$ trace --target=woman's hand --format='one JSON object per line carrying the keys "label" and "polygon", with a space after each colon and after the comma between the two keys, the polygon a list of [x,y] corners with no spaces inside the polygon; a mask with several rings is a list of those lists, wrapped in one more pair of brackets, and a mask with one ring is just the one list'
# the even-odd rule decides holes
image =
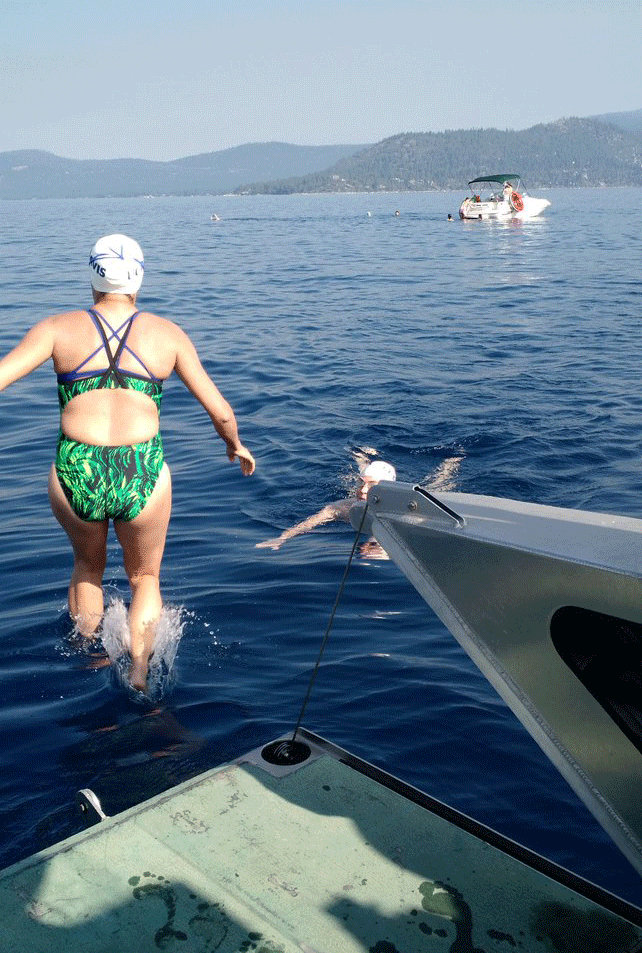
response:
{"label": "woman's hand", "polygon": [[275,551],[279,549],[285,540],[284,538],[280,537],[269,539],[256,544],[255,548],[269,548]]}
{"label": "woman's hand", "polygon": [[227,452],[228,457],[231,462],[238,458],[242,473],[247,476],[253,474],[256,465],[253,456],[247,448],[242,445],[235,449],[229,446],[228,445]]}

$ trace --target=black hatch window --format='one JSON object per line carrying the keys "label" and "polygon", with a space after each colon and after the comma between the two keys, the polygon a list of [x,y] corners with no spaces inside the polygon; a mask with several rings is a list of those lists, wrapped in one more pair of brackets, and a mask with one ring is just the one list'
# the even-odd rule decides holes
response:
{"label": "black hatch window", "polygon": [[551,620],[550,631],[554,646],[562,659],[614,720],[638,750],[642,753],[642,625],[579,607],[567,606],[556,611]]}

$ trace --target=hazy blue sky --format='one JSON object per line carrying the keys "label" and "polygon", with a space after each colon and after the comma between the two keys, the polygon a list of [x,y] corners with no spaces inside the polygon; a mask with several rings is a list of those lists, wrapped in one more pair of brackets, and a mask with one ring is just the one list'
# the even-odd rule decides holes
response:
{"label": "hazy blue sky", "polygon": [[480,127],[521,128],[566,117],[642,108],[642,0],[449,0],[168,0],[99,0],[3,0],[0,16],[2,91],[0,98],[0,151],[35,147],[73,158],[128,157],[167,159],[253,142],[276,140],[300,144],[371,143],[400,132]]}

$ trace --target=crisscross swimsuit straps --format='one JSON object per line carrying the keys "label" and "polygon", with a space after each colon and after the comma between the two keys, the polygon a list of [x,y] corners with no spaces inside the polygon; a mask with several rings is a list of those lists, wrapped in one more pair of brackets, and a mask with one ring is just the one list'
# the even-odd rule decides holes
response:
{"label": "crisscross swimsuit straps", "polygon": [[[162,394],[162,380],[151,374],[141,359],[126,343],[133,323],[140,312],[136,312],[115,329],[92,308],[88,312],[101,337],[101,344],[73,371],[57,375],[59,404],[62,410],[73,397],[91,390],[106,388],[118,388],[133,389],[146,394],[151,397],[160,413]],[[122,370],[119,365],[124,349],[138,362],[146,375]],[[104,348],[109,366],[98,370],[82,370]],[[109,342],[113,337],[118,341],[118,347],[113,355],[110,349]],[[110,333],[108,337],[103,326],[103,321]]]}
{"label": "crisscross swimsuit straps", "polygon": [[[83,520],[98,521],[109,519],[131,520],[141,512],[154,489],[163,464],[163,451],[160,431],[149,440],[135,445],[113,446],[94,445],[72,440],[60,430],[56,459],[56,472],[66,497],[75,513]],[[160,413],[162,394],[162,380],[151,374],[141,359],[126,344],[133,323],[139,312],[133,314],[115,329],[92,308],[88,312],[103,342],[74,371],[58,375],[58,393],[61,410],[77,395],[91,390],[120,388],[136,390],[151,397]],[[134,357],[145,371],[145,375],[122,370],[119,365],[124,350]],[[82,370],[103,348],[109,365],[99,370]],[[114,337],[119,343],[113,354],[108,343]],[[103,325],[103,321],[110,333],[108,337]]]}

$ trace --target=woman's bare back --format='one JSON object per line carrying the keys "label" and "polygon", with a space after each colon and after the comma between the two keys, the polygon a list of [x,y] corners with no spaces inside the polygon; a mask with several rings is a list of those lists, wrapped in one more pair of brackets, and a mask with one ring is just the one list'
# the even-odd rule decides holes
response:
{"label": "woman's bare back", "polygon": [[[157,408],[149,396],[132,389],[117,388],[94,390],[76,395],[64,407],[61,417],[61,428],[68,437],[81,442],[114,446],[140,443],[152,438],[160,428]],[[140,312],[133,321],[127,340],[127,347],[122,350],[118,364],[121,371],[164,380],[172,373],[176,360],[175,324],[148,312]],[[96,326],[87,311],[73,311],[52,317],[54,339],[53,360],[56,373],[70,373],[83,364],[83,373],[109,368],[109,360]],[[98,305],[94,310],[105,319],[103,326],[113,355],[116,351],[128,319],[135,311],[135,306],[103,307]],[[120,332],[113,336],[110,328]]]}

